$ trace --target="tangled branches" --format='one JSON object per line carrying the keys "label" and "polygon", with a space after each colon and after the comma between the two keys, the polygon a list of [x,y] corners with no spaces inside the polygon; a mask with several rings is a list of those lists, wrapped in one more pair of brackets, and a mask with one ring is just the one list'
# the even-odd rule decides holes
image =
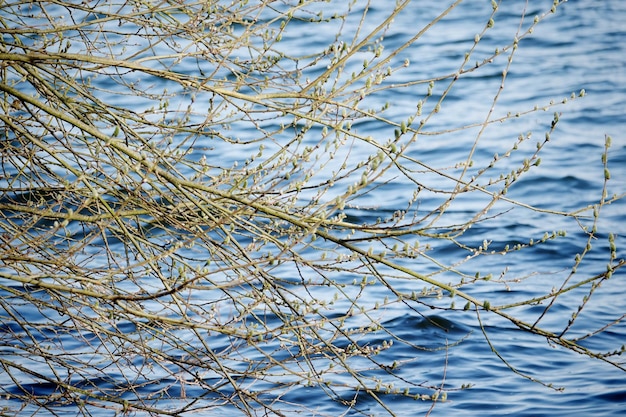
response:
{"label": "tangled branches", "polygon": [[[501,48],[470,64],[499,15],[496,3],[468,51],[455,68],[417,78],[407,53],[461,2],[442,9],[389,52],[384,41],[410,2],[402,1],[372,23],[370,4],[337,4],[331,17],[319,2],[108,2],[66,4],[52,1],[25,4],[5,2],[1,13],[2,131],[0,298],[3,395],[46,410],[72,403],[87,415],[91,407],[174,415],[197,410],[233,406],[246,415],[283,413],[297,407],[298,388],[313,387],[350,408],[363,393],[393,415],[384,394],[437,399],[446,393],[437,385],[412,378],[406,369],[428,346],[392,329],[385,320],[391,310],[422,318],[424,308],[494,314],[551,342],[623,367],[612,358],[587,349],[562,333],[519,319],[514,308],[554,300],[581,285],[597,286],[623,265],[613,247],[608,270],[582,281],[567,278],[551,293],[512,302],[484,300],[472,291],[473,284],[489,282],[491,275],[475,273],[471,261],[496,252],[506,256],[564,236],[557,230],[535,240],[493,250],[488,241],[474,245],[465,239],[471,227],[500,217],[512,207],[576,220],[622,197],[603,194],[596,205],[572,212],[544,210],[506,196],[509,188],[536,165],[558,122],[558,112],[534,151],[521,150],[531,135],[523,135],[499,156],[479,168],[472,163],[479,141],[490,126],[563,104],[550,103],[512,115],[497,116],[494,111],[520,41],[553,10],[548,10]],[[472,124],[438,126],[438,116],[458,84],[495,63],[502,63],[500,83],[484,118]],[[453,164],[442,166],[416,155],[412,147],[425,136],[449,137],[468,132],[475,138]],[[329,43],[303,48],[300,38],[312,30],[332,33]],[[384,97],[396,93],[416,96],[392,115]],[[476,196],[477,207],[458,216],[466,195]],[[400,345],[414,353],[399,361],[390,351]],[[441,250],[456,250],[455,261],[436,254]],[[372,195],[390,196],[387,203],[372,203]]]}

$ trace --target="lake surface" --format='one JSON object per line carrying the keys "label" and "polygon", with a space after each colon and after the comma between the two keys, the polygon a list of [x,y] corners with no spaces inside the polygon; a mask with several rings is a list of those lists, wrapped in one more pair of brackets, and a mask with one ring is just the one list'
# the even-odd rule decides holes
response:
{"label": "lake surface", "polygon": [[[626,3],[621,0],[594,1],[570,0],[520,40],[492,118],[548,106],[547,110],[489,125],[478,140],[468,178],[516,143],[518,136],[532,132],[532,139],[518,145],[528,151],[544,138],[556,111],[560,113],[558,125],[540,153],[541,162],[508,190],[507,197],[545,210],[572,211],[599,202],[605,177],[602,159],[607,134],[613,138],[607,157],[611,175],[607,195],[626,193]],[[468,416],[568,416],[572,415],[619,416],[626,410],[626,373],[613,365],[572,352],[515,328],[510,322],[487,312],[447,310],[444,302],[441,310],[428,308],[407,309],[399,302],[378,310],[386,330],[422,349],[399,343],[380,353],[377,360],[404,363],[398,375],[414,383],[449,388],[446,402],[419,401],[391,393],[380,397],[395,415]],[[473,271],[505,277],[499,283],[476,284],[466,290],[474,297],[501,305],[541,295],[562,284],[589,239],[575,219],[498,203],[492,213],[504,213],[475,225],[459,238],[461,244],[475,246],[487,238],[495,250],[538,239],[553,231],[567,231],[567,237],[511,254],[478,257],[461,262],[467,254],[453,245],[434,246],[431,254],[471,275]],[[507,63],[506,54],[490,65],[463,76],[443,101],[441,110],[430,118],[422,135],[405,153],[434,167],[452,167],[466,159],[481,126],[444,134],[444,130],[484,122],[500,86]],[[486,1],[466,0],[430,30],[413,47],[405,49],[394,62],[410,61],[410,66],[388,82],[399,84],[456,72],[493,10]],[[626,343],[626,270],[620,269],[597,289],[568,333],[569,337],[581,337],[617,320],[609,329],[585,340],[584,345],[597,352],[611,351]],[[289,415],[386,415],[390,414],[370,396],[336,388],[338,396],[357,401],[351,408],[331,398],[318,386],[292,386],[279,395],[270,390],[267,399],[280,397],[279,408]],[[549,10],[550,1],[503,2],[492,29],[487,31],[469,61],[482,62],[528,27],[536,14]],[[616,234],[617,259],[623,258],[626,245],[626,200],[603,206],[593,244],[575,276],[581,279],[604,272],[609,261],[608,234]],[[393,175],[345,211],[356,222],[368,222],[403,208],[415,185]],[[395,50],[445,8],[441,1],[415,1],[396,18],[382,41],[386,52]],[[415,112],[416,95],[426,93],[427,83],[409,87],[388,89],[367,98],[367,105],[377,109],[390,102],[385,117],[402,121]],[[329,33],[303,23],[300,31],[286,32],[280,47],[296,56],[308,48],[319,50],[329,44]],[[539,324],[544,328],[559,333],[589,290],[588,286],[563,295]],[[458,198],[445,218],[447,224],[467,221],[490,200],[473,192],[469,199]],[[218,146],[215,150],[197,145],[192,158],[219,158],[224,167],[249,156],[238,153],[238,147]],[[176,393],[177,381],[154,371],[171,397],[204,397],[207,393],[199,388]],[[394,136],[387,124],[366,123],[352,127],[364,135],[382,139]],[[385,1],[373,1],[362,27],[371,28],[389,13]],[[4,355],[10,359],[10,336],[20,332],[1,311]],[[419,213],[427,213],[442,203],[442,196],[425,192],[418,197]],[[516,309],[514,313],[531,323],[537,321],[547,305],[539,304]],[[344,36],[355,32],[364,7],[359,1],[354,10],[355,19],[347,19]],[[389,292],[382,288],[364,293],[363,304],[372,305]],[[520,164],[514,158],[497,166],[490,175],[495,178]],[[241,416],[240,410],[224,406],[200,415]],[[366,159],[373,148],[355,143],[349,157]],[[398,280],[397,289],[404,292],[420,291],[425,284]],[[38,393],[55,392],[55,388],[35,381],[20,381]],[[68,334],[62,343],[66,350],[81,352],[82,346]],[[2,392],[15,392],[15,384],[0,370]],[[160,386],[147,385],[136,388],[136,395],[155,395]],[[407,259],[406,264],[434,273],[434,265]],[[434,83],[433,98],[441,97],[450,80]],[[59,404],[56,415],[77,415],[77,409]],[[24,317],[41,320],[26,304],[20,309]],[[435,186],[447,187],[445,179],[424,175]],[[2,397],[0,406],[15,411],[19,405]],[[108,410],[90,407],[93,416],[113,415]],[[375,331],[369,335],[373,346],[385,337]],[[31,403],[19,415],[31,415],[39,410]],[[492,347],[514,368],[527,377],[515,373],[492,351]],[[229,340],[212,338],[212,346],[228,345]],[[258,134],[252,130],[240,132],[243,140]],[[431,394],[413,385],[410,392]],[[459,279],[437,273],[442,281]],[[250,386],[264,388],[271,379]],[[253,359],[259,352],[241,350]],[[322,5],[325,14],[332,14],[331,6]],[[564,100],[568,103],[553,107],[550,103]],[[280,274],[298,276],[287,268]],[[267,315],[268,323],[280,319]],[[432,100],[424,104],[426,115]],[[307,75],[315,78],[319,69]],[[361,61],[352,64],[356,71]]]}

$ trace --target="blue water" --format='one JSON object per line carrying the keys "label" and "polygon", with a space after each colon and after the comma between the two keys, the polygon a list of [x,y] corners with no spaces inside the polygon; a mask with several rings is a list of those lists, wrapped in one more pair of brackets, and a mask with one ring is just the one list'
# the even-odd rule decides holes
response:
{"label": "blue water", "polygon": [[[193,402],[189,409],[207,407],[200,415],[227,416],[246,414],[222,403],[235,394],[219,375],[207,371],[196,376],[170,363],[177,359],[206,359],[200,340],[206,340],[213,352],[232,352],[223,364],[241,384],[286,415],[345,415],[518,416],[623,415],[626,408],[626,378],[622,368],[568,350],[514,327],[512,323],[486,311],[462,311],[464,300],[435,294],[421,302],[394,302],[394,294],[379,283],[364,288],[351,282],[365,272],[362,268],[354,274],[332,278],[347,285],[334,304],[318,316],[338,321],[350,307],[348,297],[357,298],[365,306],[383,305],[369,314],[394,336],[394,345],[374,356],[353,358],[351,365],[363,369],[362,375],[393,383],[400,392],[378,393],[387,410],[368,394],[350,389],[351,378],[343,372],[325,374],[330,386],[292,384],[294,377],[269,364],[266,355],[278,360],[298,358],[286,335],[287,349],[276,339],[265,340],[259,350],[210,330],[206,338],[180,331],[178,347],[162,344],[158,325],[139,328],[123,319],[114,324],[129,339],[146,338],[148,345],[167,353],[158,362],[125,352],[117,363],[107,363],[108,347],[97,333],[78,334],[64,317],[47,309],[45,317],[32,309],[26,296],[13,298],[4,289],[1,294],[4,303],[35,324],[28,335],[1,309],[0,350],[3,359],[16,360],[46,376],[56,373],[84,389],[115,392],[131,403],[139,396],[172,408]],[[617,260],[624,258],[626,239],[626,201],[619,200],[602,208],[593,240],[581,228],[592,224],[591,210],[581,220],[549,213],[574,211],[597,203],[602,198],[604,138],[610,134],[608,196],[626,193],[626,5],[622,0],[595,1],[569,0],[521,40],[508,68],[510,51],[460,78],[441,103],[441,111],[429,115],[418,139],[410,144],[404,154],[424,164],[406,162],[422,185],[450,191],[455,185],[447,178],[432,173],[428,166],[459,176],[461,161],[474,160],[464,178],[479,176],[481,185],[515,169],[543,140],[557,111],[560,121],[540,153],[541,161],[508,190],[506,197],[543,210],[537,211],[505,201],[497,202],[486,219],[459,236],[457,243],[475,248],[489,239],[492,251],[540,240],[545,233],[564,231],[567,235],[505,256],[495,254],[465,259],[470,253],[450,243],[420,239],[433,247],[425,254],[470,276],[493,274],[493,279],[462,287],[468,294],[497,306],[544,295],[564,282],[589,240],[592,246],[569,284],[604,272],[609,261],[608,234],[616,234]],[[446,76],[457,71],[493,11],[488,1],[466,0],[389,63],[395,69],[408,59],[411,64],[381,84],[389,87],[367,97],[360,107],[379,109],[389,102],[383,117],[400,122],[415,113],[416,103],[428,90],[428,83],[411,84],[417,80]],[[413,209],[417,218],[443,228],[467,222],[490,201],[489,196],[475,192],[459,195],[440,220],[431,214],[448,196],[420,188],[392,169],[370,192],[346,205],[347,222],[373,222],[406,208],[413,191],[420,190]],[[626,343],[626,290],[624,269],[618,270],[597,289],[565,336],[573,339],[604,329],[580,343],[596,352],[611,352]],[[526,31],[535,16],[549,10],[552,0],[504,2],[464,68],[473,68]],[[590,289],[588,285],[563,294],[545,315],[547,302],[507,309],[508,313],[559,334]],[[385,54],[398,48],[446,7],[441,1],[416,1],[397,16],[381,41]],[[277,48],[295,56],[327,47],[342,22],[332,21],[322,26],[291,23]],[[207,157],[213,176],[237,162],[241,167],[260,144],[236,146],[205,137],[188,146],[192,161]],[[77,354],[65,360],[86,361],[101,371],[68,377],[61,366],[51,370],[38,358],[15,358],[20,346],[52,340],[51,348]],[[358,25],[371,30],[390,13],[386,1],[378,0],[369,6],[362,24],[365,2],[358,1],[345,23],[340,41],[350,42]],[[55,384],[20,373],[20,387],[0,368],[1,394],[19,394],[23,389],[45,396],[60,392]],[[189,315],[230,314],[221,291],[189,291],[186,295],[198,308]],[[321,181],[340,168],[343,159],[364,160],[378,149],[362,141],[355,141],[314,177]],[[447,283],[459,283],[460,276],[422,257],[399,259],[398,263]],[[298,271],[288,264],[271,269],[295,295],[301,293],[301,279],[321,280],[313,271]],[[254,124],[236,123],[229,133],[243,142],[263,136],[256,128],[277,129],[283,115]],[[353,130],[382,144],[394,136],[393,126],[370,120],[354,123]],[[148,103],[119,92],[120,84],[102,82],[103,100],[139,111]],[[260,308],[241,325],[261,323],[273,330],[285,320],[284,311]],[[77,415],[85,410],[99,417],[114,413],[93,403],[81,410],[60,400],[53,406],[56,415]],[[2,396],[0,407],[20,415],[43,413],[42,408]],[[425,119],[449,85],[451,77],[436,82],[422,112]],[[395,289],[408,295],[430,285],[400,276],[391,283]],[[107,266],[107,260],[95,257],[105,243],[96,239],[80,254],[96,266]],[[501,87],[504,68],[508,74],[490,119],[541,109],[481,128]],[[391,337],[384,330],[369,332],[357,340],[373,347],[385,344]],[[513,148],[519,135],[527,136],[531,137],[519,144],[519,150],[484,173],[477,171]],[[293,367],[328,369],[329,361],[321,355],[310,355],[311,364],[289,362]],[[309,287],[311,297],[330,301],[337,290],[322,285]],[[284,131],[266,144],[265,156],[294,136],[292,131]],[[438,386],[447,389],[447,400],[434,403],[413,396],[430,396]],[[324,244],[300,247],[298,255],[315,260]],[[355,180],[350,177],[322,197],[329,202]],[[344,322],[345,329],[355,329],[369,322],[358,314]],[[171,97],[171,108],[185,108],[191,97],[183,94]],[[207,106],[197,99],[192,124],[204,119]],[[362,69],[365,53],[347,64],[345,74]],[[307,6],[328,16],[341,3]],[[322,130],[314,127],[304,138],[314,146]],[[125,241],[110,238],[110,250],[123,253]],[[323,66],[303,70],[311,81],[321,74]],[[370,360],[390,366],[396,361],[395,378]],[[201,68],[188,63],[179,69],[195,76]],[[241,375],[252,367],[260,378],[245,380]],[[333,343],[342,348],[350,348],[347,339],[338,336]],[[190,248],[181,254],[201,258],[201,249]],[[3,280],[1,284],[20,292],[24,287]],[[31,288],[33,298],[48,300],[43,292]],[[132,291],[135,284],[121,281],[118,288]],[[161,242],[167,237],[156,231],[149,238]],[[313,191],[299,194],[303,201],[316,197]],[[50,321],[61,323],[57,328],[37,327]],[[86,231],[68,225],[75,237]],[[609,358],[624,367],[623,355]],[[158,311],[160,305],[147,303],[142,307]],[[258,20],[272,19],[268,9]],[[331,325],[321,337],[333,335]],[[243,246],[252,242],[241,236]]]}

